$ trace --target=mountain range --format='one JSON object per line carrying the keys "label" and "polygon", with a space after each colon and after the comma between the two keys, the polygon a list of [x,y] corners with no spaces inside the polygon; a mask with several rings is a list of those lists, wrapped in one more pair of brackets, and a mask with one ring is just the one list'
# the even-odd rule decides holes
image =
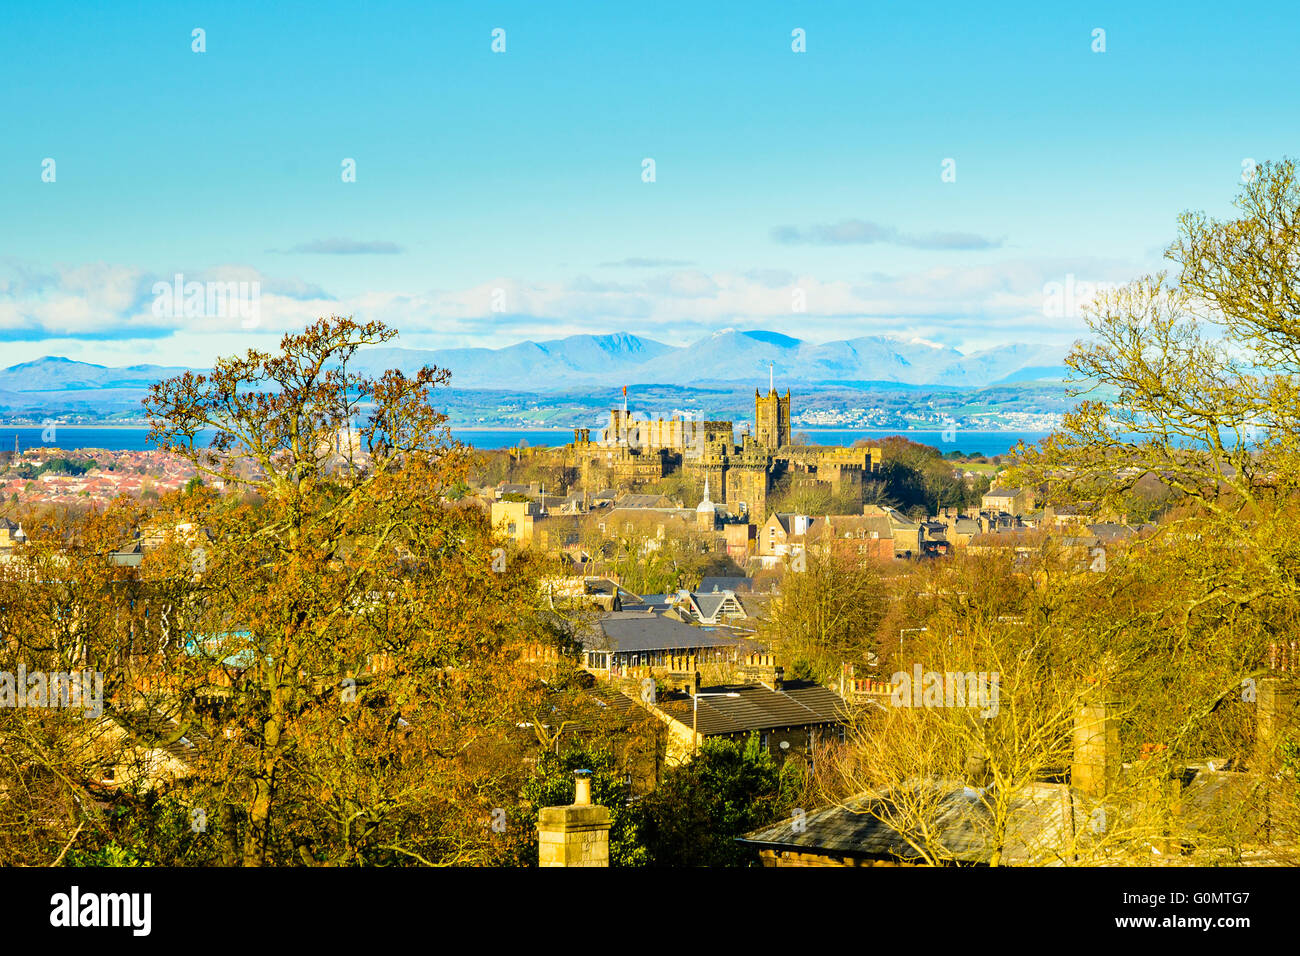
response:
{"label": "mountain range", "polygon": [[56,357],[49,356],[0,370],[0,392],[21,392],[74,391],[96,389],[146,389],[155,382],[184,372],[185,368],[150,365],[141,365],[119,368],[113,368]]}
{"label": "mountain range", "polygon": [[1064,378],[1064,348],[1039,345],[1009,345],[967,354],[929,343],[876,336],[816,344],[773,332],[724,330],[685,346],[675,346],[625,333],[574,336],[542,342],[527,341],[503,348],[441,349],[437,350],[375,349],[358,355],[352,366],[374,373],[394,366],[408,372],[428,363],[450,369],[455,388],[505,388],[543,392],[584,386],[753,384],[759,387],[768,377],[770,363],[779,382],[804,387],[829,384],[884,383],[970,387]]}
{"label": "mountain range", "polygon": [[[771,366],[778,385],[799,389],[874,385],[973,387],[1064,379],[1063,349],[1040,345],[1008,345],[967,354],[921,341],[874,336],[816,344],[773,332],[723,330],[681,347],[626,333],[572,336],[540,342],[528,341],[501,348],[420,349],[378,348],[357,352],[350,368],[375,375],[394,367],[410,373],[426,364],[451,369],[453,388],[546,393],[636,385],[762,387]],[[27,412],[34,409],[91,411],[97,406],[107,413],[129,413],[155,381],[182,373],[184,368],[153,365],[114,368],[57,357],[46,357],[0,370],[0,410]]]}

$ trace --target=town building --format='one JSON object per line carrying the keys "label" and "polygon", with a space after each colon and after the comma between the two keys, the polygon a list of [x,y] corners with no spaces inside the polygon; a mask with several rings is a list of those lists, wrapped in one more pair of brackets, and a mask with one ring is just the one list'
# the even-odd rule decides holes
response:
{"label": "town building", "polygon": [[600,677],[609,679],[653,676],[661,673],[692,671],[705,664],[736,664],[746,650],[750,649],[749,635],[725,628],[695,626],[667,613],[660,613],[651,607],[644,611],[624,610],[603,615],[582,630],[578,637],[582,650],[581,662],[585,669]]}
{"label": "town building", "polygon": [[1014,517],[1034,511],[1034,493],[1032,488],[1011,488],[996,486],[983,495],[981,505],[982,510],[988,512],[1006,512]]}
{"label": "town building", "polygon": [[734,683],[702,687],[698,673],[675,674],[675,687],[648,707],[670,725],[666,762],[669,766],[686,762],[705,740],[720,739],[744,743],[756,733],[761,747],[779,757],[799,756],[814,759],[818,745],[844,741],[849,709],[844,699],[828,688],[809,681],[784,681],[783,670],[770,655],[759,653],[748,655],[737,669]]}

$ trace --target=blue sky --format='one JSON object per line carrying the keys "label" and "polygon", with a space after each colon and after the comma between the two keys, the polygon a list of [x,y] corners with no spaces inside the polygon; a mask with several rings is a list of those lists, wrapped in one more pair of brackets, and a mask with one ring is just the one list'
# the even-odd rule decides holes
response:
{"label": "blue sky", "polygon": [[[52,353],[105,364],[210,362],[212,356],[270,344],[282,331],[332,311],[385,320],[400,329],[404,346],[497,345],[580,332],[628,331],[680,344],[725,327],[770,329],[817,341],[875,334],[922,338],[967,350],[1016,341],[1067,343],[1081,332],[1079,317],[1042,314],[1046,283],[1120,281],[1157,267],[1181,209],[1227,213],[1245,161],[1300,154],[1300,18],[1288,4],[1237,9],[1206,3],[972,4],[941,3],[345,4],[322,1],[306,4],[10,4],[0,41],[0,335],[8,364]],[[257,317],[157,315],[154,283],[179,273],[188,281],[257,281]],[[192,29],[205,30],[206,53],[192,52]],[[806,31],[806,53],[791,51],[793,29]],[[493,29],[505,29],[505,53],[491,51]],[[341,163],[356,160],[356,182],[342,182]],[[956,182],[941,181],[943,160],[955,160]],[[655,182],[642,181],[643,159],[655,160]],[[43,160],[55,160],[55,182],[42,182]],[[1105,29],[1105,53],[1093,52],[1095,28]]]}

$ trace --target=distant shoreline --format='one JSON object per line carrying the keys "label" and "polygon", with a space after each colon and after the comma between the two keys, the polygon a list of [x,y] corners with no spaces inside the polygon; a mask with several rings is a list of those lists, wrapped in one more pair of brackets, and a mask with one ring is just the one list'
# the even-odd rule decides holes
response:
{"label": "distant shoreline", "polygon": [[[1007,429],[964,430],[913,428],[878,428],[854,426],[796,427],[792,433],[806,435],[811,446],[848,448],[859,442],[871,448],[891,436],[930,446],[942,452],[959,451],[966,456],[991,456],[1007,454],[1020,440],[1031,446],[1051,433],[1047,430]],[[51,441],[45,441],[46,433],[41,426],[0,425],[0,452],[13,447],[16,437],[21,450],[58,448],[66,453],[87,449],[100,449],[111,452],[158,451],[156,442],[148,442],[149,426],[115,423],[102,426],[80,425],[56,425]],[[517,447],[558,448],[572,441],[573,428],[557,426],[530,428],[451,424],[451,438],[482,452],[503,451]],[[213,431],[205,428],[197,437],[199,446],[208,447]]]}
{"label": "distant shoreline", "polygon": [[[456,432],[572,432],[578,425],[568,428],[551,426],[549,427],[517,427],[517,425],[447,425]],[[153,425],[93,424],[69,424],[62,421],[56,421],[55,428],[76,428],[91,429],[126,428],[138,432],[147,432]],[[46,426],[38,420],[28,424],[6,423],[0,425],[0,432],[16,428],[31,428],[42,429]]]}
{"label": "distant shoreline", "polygon": [[585,426],[562,427],[535,427],[529,426],[525,427],[513,426],[465,426],[449,425],[453,431],[464,432],[502,432],[506,431],[525,432],[550,432],[563,433],[573,431],[574,427],[583,427]]}
{"label": "distant shoreline", "polygon": [[[848,425],[840,426],[821,426],[805,427],[796,425],[791,428],[792,432],[834,432],[857,431],[893,435],[905,435],[908,431],[932,432],[938,433],[944,429],[932,427],[922,428],[907,427],[896,429]],[[449,425],[452,430],[462,432],[501,432],[505,431],[566,433],[578,428],[587,428],[591,426],[518,426],[504,425],[471,426]],[[55,423],[55,429],[116,429],[149,430],[151,425],[111,424],[77,424]],[[1020,434],[1034,429],[998,428],[959,429],[958,433],[977,434]],[[23,424],[5,423],[0,425],[0,431],[11,429],[42,429],[46,426],[42,423]]]}
{"label": "distant shoreline", "polygon": [[[138,425],[115,423],[92,424],[82,423],[65,423],[56,421],[52,427],[56,429],[68,429],[97,430],[118,429],[149,430],[152,426],[147,423]],[[34,429],[39,430],[49,427],[41,421],[33,423],[6,423],[0,424],[0,431],[12,429]]]}

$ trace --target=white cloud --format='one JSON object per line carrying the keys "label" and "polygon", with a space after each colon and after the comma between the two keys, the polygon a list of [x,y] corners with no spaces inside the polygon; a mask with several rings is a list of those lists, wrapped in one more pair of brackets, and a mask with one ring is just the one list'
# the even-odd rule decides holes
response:
{"label": "white cloud", "polygon": [[[737,272],[673,269],[615,282],[578,276],[568,281],[535,281],[502,277],[460,289],[378,290],[339,299],[320,287],[292,277],[269,276],[247,266],[231,265],[183,275],[186,281],[259,283],[258,322],[246,329],[237,317],[155,316],[153,283],[173,279],[118,265],[91,263],[44,270],[16,264],[0,265],[0,339],[10,339],[15,362],[57,352],[96,362],[103,356],[129,355],[131,360],[206,364],[214,355],[272,346],[279,334],[333,313],[383,321],[402,332],[400,344],[410,347],[501,346],[525,339],[548,339],[570,334],[627,331],[676,343],[692,341],[725,326],[766,329],[815,341],[886,334],[966,349],[1018,341],[1060,344],[1085,331],[1079,318],[1049,319],[1043,315],[1045,285],[1072,277],[1090,282],[1123,281],[1141,273],[1141,264],[1099,259],[1016,259],[965,267],[939,267],[898,275],[868,273],[856,279],[827,278],[764,267]],[[800,290],[805,310],[796,312],[795,289]]]}

